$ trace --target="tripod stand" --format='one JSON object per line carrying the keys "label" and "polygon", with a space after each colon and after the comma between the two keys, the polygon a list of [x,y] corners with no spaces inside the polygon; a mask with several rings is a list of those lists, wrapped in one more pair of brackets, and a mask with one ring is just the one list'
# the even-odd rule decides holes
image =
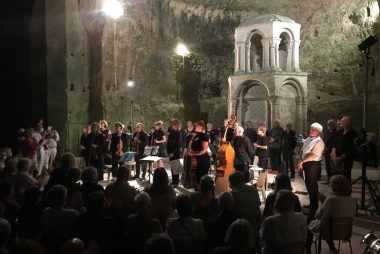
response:
{"label": "tripod stand", "polygon": [[[373,207],[377,208],[375,206],[376,201],[378,198],[378,196],[375,190],[372,186],[367,177],[366,172],[367,168],[368,150],[368,146],[367,142],[361,145],[362,151],[362,175],[352,182],[352,186],[353,185],[358,182],[361,181],[361,198],[360,209],[365,211],[369,211],[373,212],[375,210],[370,210],[369,208]],[[366,200],[365,196],[366,188],[367,187],[369,192],[371,196],[371,202],[367,205],[365,204]]]}

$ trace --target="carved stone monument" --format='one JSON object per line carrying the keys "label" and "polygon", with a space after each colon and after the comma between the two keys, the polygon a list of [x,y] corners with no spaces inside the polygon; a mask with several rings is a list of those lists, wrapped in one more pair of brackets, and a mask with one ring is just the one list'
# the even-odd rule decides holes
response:
{"label": "carved stone monument", "polygon": [[242,23],[235,31],[235,74],[229,77],[229,91],[228,110],[229,114],[236,114],[240,122],[252,121],[256,126],[260,122],[264,122],[269,129],[274,119],[279,119],[283,126],[287,123],[292,123],[296,131],[305,133],[307,129],[307,73],[300,71],[299,62],[300,30],[301,25],[286,17],[272,14],[252,18]]}

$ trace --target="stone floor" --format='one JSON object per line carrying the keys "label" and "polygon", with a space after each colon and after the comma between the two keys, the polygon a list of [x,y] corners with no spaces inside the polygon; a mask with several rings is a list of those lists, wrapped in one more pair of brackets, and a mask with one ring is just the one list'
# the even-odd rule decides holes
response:
{"label": "stone floor", "polygon": [[[362,237],[371,231],[375,231],[375,236],[380,237],[380,218],[375,213],[367,212],[359,209],[358,214],[354,221],[353,234],[351,239],[352,245],[353,253],[363,253],[365,246],[360,244]],[[295,179],[292,182],[293,191],[298,195],[302,206],[303,205],[309,204],[309,201],[304,182],[302,178],[297,175]],[[327,196],[331,193],[331,188],[327,185],[321,183],[326,181],[326,174],[325,170],[322,170],[322,178],[320,183],[319,181],[319,189],[321,193]],[[379,170],[375,168],[367,167],[367,175],[369,180],[378,180],[380,175]],[[353,197],[357,198],[359,207],[361,203],[361,181],[353,185]],[[133,180],[129,182],[138,189],[142,190],[149,185],[149,181],[137,180]],[[361,163],[355,163],[352,173],[352,179],[357,179],[361,174]],[[342,243],[340,253],[350,253],[348,243]],[[188,193],[193,190],[188,190],[180,186],[176,190],[177,193]],[[326,242],[322,242],[322,253],[329,253]],[[275,176],[275,174],[268,174],[268,183],[273,183]],[[169,178],[171,174],[169,166],[167,162],[164,162],[164,166],[167,170]],[[370,200],[370,195],[367,189],[366,194],[366,205]],[[108,181],[105,181],[101,184],[106,185]],[[271,190],[270,189],[266,191],[267,195]],[[314,245],[312,248],[312,253],[314,253]],[[262,204],[261,209],[265,206]],[[106,175],[104,179],[108,179]],[[337,242],[335,247],[338,247]],[[378,189],[377,185],[375,189]]]}

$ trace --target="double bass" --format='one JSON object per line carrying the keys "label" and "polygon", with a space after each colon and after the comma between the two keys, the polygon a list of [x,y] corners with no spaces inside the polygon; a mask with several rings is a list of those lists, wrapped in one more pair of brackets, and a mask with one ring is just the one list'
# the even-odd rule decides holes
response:
{"label": "double bass", "polygon": [[[195,156],[184,155],[184,181],[183,186],[188,189],[192,188],[196,189],[198,185],[197,182],[196,173],[197,161]],[[189,151],[191,148],[192,143],[196,135],[195,133],[190,134],[192,135],[190,142],[188,143],[187,150]]]}
{"label": "double bass", "polygon": [[224,132],[223,138],[221,138],[220,145],[217,156],[218,162],[216,170],[215,183],[215,195],[219,195],[224,192],[229,190],[229,183],[228,181],[229,175],[233,173],[235,169],[233,164],[235,157],[235,152],[230,142],[226,141],[227,131],[230,126],[233,126],[237,121],[236,115],[231,115],[230,120],[229,118],[228,124]]}

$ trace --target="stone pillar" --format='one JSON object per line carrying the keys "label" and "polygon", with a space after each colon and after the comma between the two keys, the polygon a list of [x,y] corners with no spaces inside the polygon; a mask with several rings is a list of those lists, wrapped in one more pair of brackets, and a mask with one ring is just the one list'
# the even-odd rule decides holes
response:
{"label": "stone pillar", "polygon": [[294,126],[297,133],[302,133],[303,131],[302,127],[303,125],[303,108],[302,97],[298,96],[295,98],[296,102],[296,111],[295,126]]}
{"label": "stone pillar", "polygon": [[294,70],[293,65],[293,54],[294,40],[290,40],[289,43],[289,45],[287,47],[287,58],[286,71],[289,72],[293,71]]}
{"label": "stone pillar", "polygon": [[270,48],[269,42],[270,44],[270,39],[265,38],[267,39],[261,39],[263,50],[263,70],[265,71],[270,70]]}
{"label": "stone pillar", "polygon": [[280,104],[279,101],[279,97],[277,96],[270,96],[269,99],[270,102],[272,107],[271,108],[271,117],[270,121],[271,125],[272,123],[275,119],[279,119],[280,117],[280,113],[279,108]]}
{"label": "stone pillar", "polygon": [[251,43],[246,43],[246,47],[245,47],[246,52],[245,56],[246,60],[246,73],[252,72],[251,70],[252,68],[250,60],[251,52]]}
{"label": "stone pillar", "polygon": [[300,41],[294,41],[293,50],[293,67],[295,72],[299,72],[301,71],[299,65],[299,53]]}
{"label": "stone pillar", "polygon": [[88,46],[89,72],[89,85],[90,89],[89,106],[89,117],[90,121],[97,121],[104,118],[104,110],[105,112],[103,101],[103,77],[102,48],[102,44],[103,30],[106,22],[105,17],[99,15],[91,14],[84,17],[82,21],[86,31],[87,35]]}
{"label": "stone pillar", "polygon": [[240,68],[240,48],[238,44],[239,43],[235,43],[235,73],[238,72],[239,72]]}
{"label": "stone pillar", "polygon": [[273,38],[273,46],[274,54],[273,52],[274,61],[273,59],[274,64],[272,66],[272,70],[280,70],[279,59],[279,46],[281,42],[281,38]]}
{"label": "stone pillar", "polygon": [[275,43],[273,39],[272,40],[271,39],[269,43],[270,55],[269,57],[270,61],[270,68],[271,70],[275,70],[276,68],[276,58]]}
{"label": "stone pillar", "polygon": [[302,97],[302,103],[301,101],[302,109],[302,116],[301,121],[300,121],[302,125],[301,127],[304,134],[308,133],[307,116],[307,109],[308,99],[306,97]]}
{"label": "stone pillar", "polygon": [[237,45],[238,43],[239,53],[239,72],[245,72],[246,68],[246,60],[245,43],[243,42],[238,42]]}

